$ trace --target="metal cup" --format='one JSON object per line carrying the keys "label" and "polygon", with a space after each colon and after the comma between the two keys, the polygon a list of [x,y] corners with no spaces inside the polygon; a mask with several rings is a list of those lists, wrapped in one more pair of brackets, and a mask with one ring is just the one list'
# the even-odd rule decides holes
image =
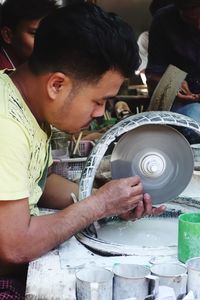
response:
{"label": "metal cup", "polygon": [[87,267],[89,268],[84,268],[77,272],[76,273],[76,299],[79,300],[112,300],[113,278],[113,273],[110,271],[101,267]]}
{"label": "metal cup", "polygon": [[187,287],[188,293],[190,290],[194,293],[195,299],[200,298],[200,257],[196,257],[189,259],[186,263],[188,270],[188,283]]}
{"label": "metal cup", "polygon": [[122,300],[131,298],[141,299],[145,299],[145,297],[151,294],[156,295],[158,291],[159,282],[158,284],[158,278],[150,274],[150,270],[147,266],[134,264],[117,264],[113,266],[114,280],[114,285],[113,292],[115,300]]}
{"label": "metal cup", "polygon": [[156,264],[151,267],[151,273],[159,277],[159,284],[162,286],[167,286],[173,288],[176,296],[178,299],[182,299],[182,297],[186,294],[187,280],[187,269],[184,265],[177,263],[159,263],[161,264]]}
{"label": "metal cup", "polygon": [[193,153],[194,158],[194,162],[200,162],[200,144],[191,144],[191,148]]}

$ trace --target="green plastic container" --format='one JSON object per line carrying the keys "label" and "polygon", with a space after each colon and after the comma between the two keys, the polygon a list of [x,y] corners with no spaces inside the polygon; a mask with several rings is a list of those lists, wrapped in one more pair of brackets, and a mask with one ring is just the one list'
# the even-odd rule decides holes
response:
{"label": "green plastic container", "polygon": [[181,262],[185,263],[188,259],[195,257],[200,256],[200,213],[184,213],[179,216],[178,233],[178,258]]}

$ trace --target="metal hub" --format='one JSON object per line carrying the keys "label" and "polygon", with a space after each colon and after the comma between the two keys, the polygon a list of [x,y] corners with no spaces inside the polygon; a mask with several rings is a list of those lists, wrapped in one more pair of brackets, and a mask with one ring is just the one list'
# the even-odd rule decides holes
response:
{"label": "metal hub", "polygon": [[153,178],[158,177],[162,175],[164,171],[166,166],[166,162],[164,157],[160,154],[155,152],[156,153],[148,153],[142,157],[139,163],[140,171],[144,176],[155,177]]}

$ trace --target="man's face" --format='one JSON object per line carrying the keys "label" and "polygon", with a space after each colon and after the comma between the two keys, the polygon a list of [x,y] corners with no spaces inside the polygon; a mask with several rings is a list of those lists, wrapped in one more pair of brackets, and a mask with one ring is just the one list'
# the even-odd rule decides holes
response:
{"label": "man's face", "polygon": [[181,15],[184,21],[192,26],[198,30],[200,30],[200,7],[196,7],[194,8],[193,8],[181,10]]}
{"label": "man's face", "polygon": [[73,95],[73,89],[70,96],[62,100],[62,105],[55,107],[53,114],[51,114],[52,120],[50,120],[50,123],[60,130],[66,131],[70,133],[74,133],[79,131],[84,128],[88,127],[89,124],[94,118],[102,116],[104,113],[105,108],[106,100],[113,98],[117,94],[120,87],[124,79],[124,78],[119,72],[115,71],[107,71],[103,76],[97,83],[80,85],[80,86],[75,88],[75,91]]}
{"label": "man's face", "polygon": [[18,65],[23,63],[29,58],[31,54],[33,49],[35,33],[38,27],[41,20],[41,19],[37,20],[25,20],[21,22],[20,23],[14,31],[12,31],[12,35],[11,39],[10,46],[11,55],[13,56],[13,60],[14,64]]}

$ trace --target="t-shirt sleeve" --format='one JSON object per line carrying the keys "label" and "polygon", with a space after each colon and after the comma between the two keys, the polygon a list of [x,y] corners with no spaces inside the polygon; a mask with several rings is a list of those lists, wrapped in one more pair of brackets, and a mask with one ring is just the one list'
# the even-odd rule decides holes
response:
{"label": "t-shirt sleeve", "polygon": [[18,124],[11,120],[2,118],[0,120],[0,200],[15,200],[24,198],[29,197],[28,178],[28,171],[30,159],[30,146],[28,140],[24,131]]}

